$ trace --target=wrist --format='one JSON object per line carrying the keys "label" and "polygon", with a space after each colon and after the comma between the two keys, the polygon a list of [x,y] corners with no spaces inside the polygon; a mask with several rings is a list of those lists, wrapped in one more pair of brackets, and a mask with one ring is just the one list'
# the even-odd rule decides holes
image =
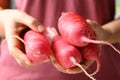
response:
{"label": "wrist", "polygon": [[0,11],[3,10],[0,6]]}
{"label": "wrist", "polygon": [[116,20],[115,20],[113,21],[112,21],[102,26],[102,27],[105,32],[104,35],[105,33],[105,40],[111,43],[115,43],[120,41],[119,34],[120,36],[120,25],[119,27],[120,22],[119,24],[120,21]]}

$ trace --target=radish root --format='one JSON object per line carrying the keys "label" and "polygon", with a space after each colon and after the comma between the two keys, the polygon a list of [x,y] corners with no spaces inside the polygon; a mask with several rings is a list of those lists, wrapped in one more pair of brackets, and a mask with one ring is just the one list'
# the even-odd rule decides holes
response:
{"label": "radish root", "polygon": [[91,76],[93,75],[88,74],[86,70],[79,64],[77,63],[74,57],[71,57],[70,59],[73,63],[74,64],[77,66],[82,69],[82,70],[85,74],[87,76],[91,79],[93,80],[97,80],[93,77]]}
{"label": "radish root", "polygon": [[113,46],[113,45],[106,41],[102,41],[92,40],[85,37],[82,37],[82,40],[85,42],[91,43],[100,44],[108,45],[112,48],[118,53],[120,54],[120,51]]}
{"label": "radish root", "polygon": [[[13,36],[13,37],[19,40],[26,46],[27,46],[27,48],[31,51],[34,56],[39,57],[40,55],[35,54],[38,53],[38,52],[33,51],[25,42],[25,41],[18,36],[14,35]],[[39,54],[40,54],[41,53],[39,53]]]}
{"label": "radish root", "polygon": [[91,74],[90,75],[92,76],[98,73],[99,71],[99,69],[101,65],[100,66],[100,61],[98,60],[96,60],[97,67],[95,71]]}

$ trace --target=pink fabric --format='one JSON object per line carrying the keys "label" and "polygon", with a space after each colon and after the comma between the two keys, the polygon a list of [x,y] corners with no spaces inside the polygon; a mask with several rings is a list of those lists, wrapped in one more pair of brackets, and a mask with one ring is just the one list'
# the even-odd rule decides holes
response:
{"label": "pink fabric", "polygon": [[[16,6],[18,9],[26,12],[40,21],[45,27],[50,26],[57,27],[57,21],[62,12],[66,12],[70,11],[75,12],[87,19],[88,18],[97,21],[101,24],[103,24],[107,22],[112,20],[114,17],[114,0],[16,0]],[[86,75],[85,77],[84,73],[76,74],[73,75],[61,73],[62,72],[57,71],[55,67],[50,63],[46,63],[42,64],[29,68],[24,68],[19,66],[13,58],[9,54],[6,43],[2,42],[1,46],[0,65],[0,70],[1,68],[0,75],[0,80],[90,80]],[[96,80],[120,80],[120,68],[119,70],[120,64],[120,55],[116,53],[115,52],[112,48],[106,46],[101,49],[101,55],[100,57],[101,61],[101,65],[100,72],[94,76],[98,79]],[[89,69],[88,71],[91,72],[96,68],[96,65],[94,63]],[[119,48],[120,50],[120,46],[119,44],[115,44],[117,48]]]}
{"label": "pink fabric", "polygon": [[21,10],[26,12],[34,17],[44,24],[46,26],[51,26],[56,27],[57,25],[57,21],[59,17],[61,14],[61,12],[65,12],[69,11],[76,12],[85,18],[90,19],[97,21],[102,24],[103,23],[105,23],[113,19],[114,15],[114,0],[70,0],[72,1],[66,0],[51,0],[53,1],[49,0],[34,0],[36,1],[32,0],[30,1],[28,0],[15,0],[16,2],[16,4],[17,8]]}

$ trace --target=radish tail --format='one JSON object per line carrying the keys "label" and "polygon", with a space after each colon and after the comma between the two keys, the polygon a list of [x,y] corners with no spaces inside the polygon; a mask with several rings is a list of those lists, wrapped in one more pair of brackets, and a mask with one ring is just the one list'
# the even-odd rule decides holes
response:
{"label": "radish tail", "polygon": [[38,52],[33,51],[25,42],[24,40],[19,37],[15,35],[13,37],[19,40],[26,46],[27,46],[28,49],[32,52],[34,56],[39,57],[40,55],[39,56],[34,54]]}
{"label": "radish tail", "polygon": [[116,52],[120,54],[120,51],[113,46],[113,45],[106,41],[102,41],[92,40],[85,37],[82,37],[82,40],[85,42],[98,44],[102,44],[106,45],[104,44],[108,45],[113,48]]}
{"label": "radish tail", "polygon": [[80,68],[82,69],[86,76],[87,75],[90,79],[95,80],[97,80],[93,77],[91,76],[93,75],[88,74],[86,70],[79,64],[77,63],[74,57],[71,57],[70,59],[73,63],[74,64]]}
{"label": "radish tail", "polygon": [[98,73],[101,65],[100,66],[100,61],[97,59],[96,61],[97,67],[95,71],[91,74],[90,75],[92,76]]}
{"label": "radish tail", "polygon": [[52,39],[56,36],[58,36],[59,35],[56,29],[52,27],[47,27],[46,30],[48,34],[46,35]]}

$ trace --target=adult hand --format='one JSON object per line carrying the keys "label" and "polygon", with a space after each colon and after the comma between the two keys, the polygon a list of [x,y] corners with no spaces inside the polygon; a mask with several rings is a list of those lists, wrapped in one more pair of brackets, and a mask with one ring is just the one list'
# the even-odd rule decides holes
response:
{"label": "adult hand", "polygon": [[[65,68],[62,66],[60,64],[56,58],[54,53],[51,51],[50,59],[51,61],[58,71],[69,74],[75,74],[79,73],[84,72],[81,68],[77,66],[75,67],[69,68]],[[86,61],[88,60],[85,61],[79,64],[83,67],[84,71],[85,70],[89,68],[90,66],[94,61]]]}
{"label": "adult hand", "polygon": [[28,58],[22,50],[21,42],[19,40],[12,36],[20,36],[21,33],[27,26],[31,29],[39,32],[43,32],[44,30],[44,29],[40,22],[36,20],[36,19],[25,13],[21,11],[14,9],[16,10],[7,9],[5,10],[0,11],[0,22],[1,28],[0,26],[1,31],[0,35],[4,36],[2,35],[4,35],[7,41],[10,55],[14,57],[18,63],[22,66],[26,66],[24,67],[30,66],[35,64],[37,63],[32,63],[31,60],[28,59]]}
{"label": "adult hand", "polygon": [[94,31],[96,40],[99,40],[108,41],[110,37],[111,33],[106,30],[101,26],[103,25],[100,25],[95,21],[90,20],[86,20],[87,22],[90,26],[93,31]]}

